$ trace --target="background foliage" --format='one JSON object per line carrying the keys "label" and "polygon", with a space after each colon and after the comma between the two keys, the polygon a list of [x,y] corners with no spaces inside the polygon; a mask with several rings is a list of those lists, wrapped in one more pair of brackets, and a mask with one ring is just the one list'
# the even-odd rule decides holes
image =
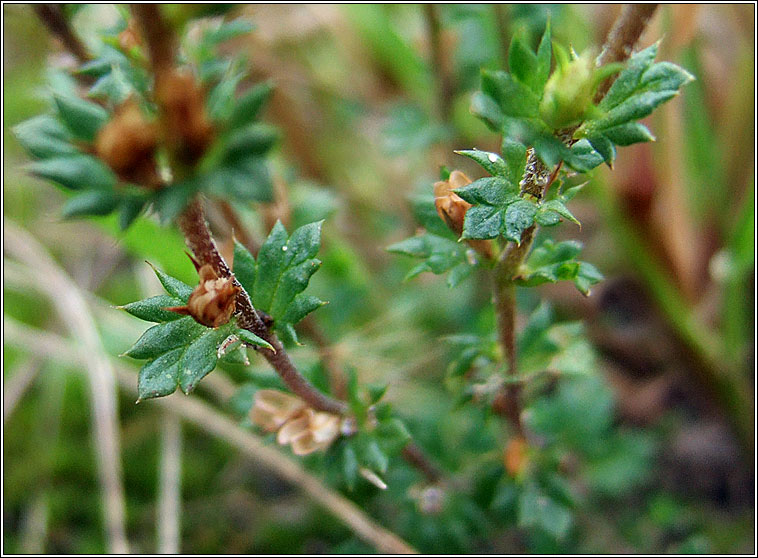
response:
{"label": "background foliage", "polygon": [[[524,372],[540,372],[544,354],[571,354],[551,365],[565,371],[592,362],[601,375],[555,386],[548,377],[535,385],[547,394],[527,410],[528,424],[551,442],[540,471],[562,471],[528,480],[520,492],[504,474],[502,427],[475,407],[461,404],[477,395],[463,388],[461,374],[475,362],[485,372],[495,350],[489,286],[429,207],[431,187],[443,165],[477,178],[484,174],[474,162],[452,152],[474,146],[498,152],[498,136],[468,112],[472,94],[479,89],[479,68],[505,68],[512,36],[536,49],[549,15],[553,37],[579,51],[601,42],[615,15],[613,7],[439,5],[435,33],[426,7],[400,6],[251,6],[240,12],[256,26],[252,34],[236,37],[206,35],[188,51],[210,82],[219,71],[234,78],[244,58],[272,96],[250,135],[219,91],[214,115],[225,122],[224,180],[189,184],[183,196],[199,190],[233,199],[246,224],[261,243],[280,218],[288,231],[322,219],[320,269],[312,278],[308,296],[331,302],[316,311],[340,361],[352,364],[362,383],[389,383],[387,399],[442,468],[469,484],[462,493],[448,492],[441,512],[435,513],[417,473],[400,463],[388,469],[386,493],[360,482],[347,494],[385,525],[425,552],[753,552],[753,455],[729,426],[752,421],[751,416],[738,416],[707,379],[716,373],[753,386],[754,199],[753,16],[751,6],[671,6],[661,8],[641,42],[645,47],[664,35],[658,58],[676,62],[698,78],[644,124],[662,141],[626,148],[611,170],[598,168],[570,208],[584,226],[552,228],[529,262],[535,284],[551,274],[551,253],[574,248],[564,239],[582,237],[583,255],[606,276],[585,300],[569,282],[538,287],[539,295],[522,291],[519,301]],[[9,334],[4,345],[4,552],[102,552],[106,550],[87,382],[79,366],[44,352],[44,333],[68,334],[49,297],[41,295],[13,256],[4,273],[4,317],[7,325],[33,327],[32,344]],[[98,337],[112,356],[124,353],[144,329],[143,323],[109,307],[164,293],[143,260],[192,285],[197,280],[179,233],[152,220],[139,220],[121,233],[130,200],[117,199],[122,214],[79,222],[61,221],[59,207],[78,213],[77,198],[28,176],[13,126],[42,112],[51,99],[45,81],[67,88],[57,48],[26,6],[4,6],[4,216],[47,248],[93,303]],[[185,424],[181,454],[182,552],[367,552],[373,550],[295,490],[203,430]],[[122,392],[118,404],[128,537],[134,551],[154,552],[160,484],[157,471],[166,451],[159,436],[165,413]],[[245,421],[252,385],[279,385],[262,360],[250,368],[229,362],[211,385],[192,394]],[[116,19],[114,7],[84,6],[71,16],[85,43]],[[304,346],[293,354],[316,384],[324,378],[313,339],[298,330]],[[273,126],[281,133],[270,170],[237,155],[253,141],[264,152],[274,146]],[[237,196],[235,173],[263,175],[267,187],[245,200]],[[231,237],[221,209],[209,213],[219,238]],[[422,264],[386,252],[390,245],[428,258]],[[414,235],[418,219],[430,233],[402,249],[396,244]],[[171,15],[177,23],[188,19],[195,6],[182,6]],[[423,273],[436,265],[450,271],[447,280]],[[118,94],[119,80],[112,70],[103,86]],[[216,48],[231,56],[232,64],[221,68]],[[321,475],[324,464],[308,457],[304,463]],[[132,368],[137,378],[137,363],[122,358],[118,365]],[[529,334],[557,321],[543,336]],[[583,321],[591,346],[578,334]],[[165,215],[177,205],[164,199]],[[255,104],[260,88],[245,101]],[[244,387],[235,391],[226,376]]]}

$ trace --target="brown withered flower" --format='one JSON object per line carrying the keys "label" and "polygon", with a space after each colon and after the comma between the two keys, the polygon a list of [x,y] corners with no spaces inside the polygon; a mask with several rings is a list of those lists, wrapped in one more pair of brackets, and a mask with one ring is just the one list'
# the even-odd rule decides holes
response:
{"label": "brown withered flower", "polygon": [[156,99],[163,108],[164,125],[167,133],[166,141],[177,156],[185,163],[193,163],[201,157],[212,140],[214,129],[205,109],[205,93],[192,74],[178,69],[171,69],[160,74],[160,79],[156,78]]}
{"label": "brown withered flower", "polygon": [[291,445],[293,452],[297,455],[306,455],[330,446],[343,431],[343,417],[330,413],[316,411],[308,406],[299,398],[279,390],[267,389],[256,391],[250,417],[252,422],[268,432],[277,432],[277,442],[282,445]]}
{"label": "brown withered flower", "polygon": [[316,411],[310,408],[306,408],[288,421],[279,429],[277,436],[277,442],[282,445],[290,444],[295,455],[305,455],[329,447],[340,434],[340,417],[330,413]]}
{"label": "brown withered flower", "polygon": [[301,399],[279,390],[269,389],[264,389],[256,392],[254,398],[253,406],[251,410],[251,419],[253,423],[259,426],[268,432],[275,432],[281,428],[285,423],[306,408],[305,404]]}
{"label": "brown withered flower", "polygon": [[[463,172],[454,169],[446,181],[439,181],[434,184],[434,191],[435,207],[440,217],[458,237],[463,233],[465,214],[472,205],[461,198],[454,190],[463,187],[472,182]],[[493,258],[491,243],[487,240],[480,240],[468,239],[466,242],[479,253],[489,259]]]}
{"label": "brown withered flower", "polygon": [[145,118],[135,98],[130,98],[117,107],[113,118],[101,128],[95,142],[95,153],[121,177],[127,181],[155,188],[160,184],[159,176],[155,159],[155,153],[158,141],[156,125]]}
{"label": "brown withered flower", "polygon": [[216,328],[228,322],[236,307],[236,297],[241,289],[235,285],[232,277],[219,277],[212,267],[207,264],[199,267],[193,258],[193,262],[198,270],[200,282],[191,294],[185,306],[165,308],[167,310],[181,314],[192,316],[197,322],[209,327]]}

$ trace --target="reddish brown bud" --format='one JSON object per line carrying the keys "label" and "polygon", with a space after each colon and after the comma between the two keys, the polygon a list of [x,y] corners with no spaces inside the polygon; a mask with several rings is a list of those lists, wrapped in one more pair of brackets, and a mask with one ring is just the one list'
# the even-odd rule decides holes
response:
{"label": "reddish brown bud", "polygon": [[[463,172],[455,170],[450,173],[449,180],[436,182],[434,186],[435,206],[440,217],[455,234],[460,236],[463,230],[465,214],[472,205],[464,200],[452,190],[464,187],[472,182]],[[468,239],[468,244],[483,256],[489,259],[493,257],[491,245],[488,240],[474,240]]]}
{"label": "reddish brown bud", "polygon": [[209,327],[216,328],[228,322],[236,307],[236,297],[240,290],[234,283],[232,277],[219,277],[210,265],[206,264],[199,268],[200,283],[194,290],[190,296],[186,306],[166,308],[168,310],[193,317],[197,322]]}
{"label": "reddish brown bud", "polygon": [[453,190],[464,186],[472,182],[463,172],[455,170],[450,175],[449,180],[436,182],[434,186],[435,206],[440,217],[448,226],[453,231],[460,237],[463,230],[464,219],[466,211],[472,206],[455,193]]}
{"label": "reddish brown bud", "polygon": [[133,99],[129,99],[116,108],[115,115],[98,133],[95,144],[95,153],[120,176],[127,181],[133,182],[154,188],[160,183],[154,156],[157,144],[157,133],[155,124],[146,120],[137,102]]}
{"label": "reddish brown bud", "polygon": [[118,38],[119,45],[123,51],[127,51],[142,45],[142,39],[138,31],[136,23],[134,19],[129,19],[126,29],[119,33]]}
{"label": "reddish brown bud", "polygon": [[187,163],[192,163],[199,159],[213,139],[213,127],[205,108],[205,93],[191,74],[174,69],[159,74],[156,80],[156,99],[163,109],[163,116],[167,136],[166,140],[170,147],[181,160]]}
{"label": "reddish brown bud", "polygon": [[523,436],[517,436],[510,439],[504,451],[503,460],[506,471],[515,478],[521,472],[528,462],[528,443]]}

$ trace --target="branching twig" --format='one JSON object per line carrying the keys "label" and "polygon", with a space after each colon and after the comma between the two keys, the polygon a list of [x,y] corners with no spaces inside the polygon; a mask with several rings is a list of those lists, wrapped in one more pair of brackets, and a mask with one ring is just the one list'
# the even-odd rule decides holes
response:
{"label": "branching twig", "polygon": [[[240,287],[241,291],[237,298],[238,323],[242,327],[249,330],[270,343],[275,351],[263,348],[259,351],[271,365],[290,389],[315,409],[338,414],[346,414],[348,407],[346,403],[327,396],[311,385],[300,373],[291,361],[281,342],[274,333],[269,330],[256,312],[248,295],[235,278],[235,284]],[[233,277],[231,271],[218,250],[210,234],[199,200],[194,200],[179,218],[179,225],[185,237],[187,244],[201,265],[210,264],[220,277]]]}
{"label": "branching twig", "polygon": [[[505,353],[508,365],[507,370],[509,375],[517,375],[517,359],[515,339],[515,285],[513,281],[521,265],[529,253],[538,227],[533,225],[523,232],[519,243],[509,243],[500,256],[493,274],[493,291],[500,343]],[[634,46],[645,28],[657,5],[626,5],[610,32],[597,61],[598,65],[624,61],[632,54]],[[538,157],[533,149],[529,149],[523,178],[520,185],[522,191],[541,199],[555,176],[554,170],[546,167]],[[521,412],[520,385],[511,383],[506,385],[494,405],[496,411],[508,417],[518,432],[522,431],[520,417]],[[614,80],[608,79],[597,93],[595,101],[600,102]],[[572,134],[566,131],[560,135],[564,141],[570,140]]]}

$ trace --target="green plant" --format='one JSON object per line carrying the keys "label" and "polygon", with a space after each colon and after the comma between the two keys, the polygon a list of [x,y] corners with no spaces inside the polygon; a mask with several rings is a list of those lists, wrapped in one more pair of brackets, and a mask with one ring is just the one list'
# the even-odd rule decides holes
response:
{"label": "green plant", "polygon": [[[320,222],[305,224],[290,233],[277,221],[258,250],[236,243],[232,267],[222,257],[206,224],[199,194],[231,202],[272,201],[273,191],[266,156],[276,142],[277,132],[255,120],[272,86],[253,86],[237,100],[234,94],[245,78],[242,61],[221,59],[215,47],[250,29],[236,20],[205,31],[196,45],[187,39],[179,55],[172,27],[155,7],[139,6],[132,10],[145,44],[134,42],[126,16],[103,40],[96,57],[87,60],[54,93],[55,115],[39,117],[18,127],[17,137],[37,160],[29,170],[75,193],[62,210],[66,217],[118,213],[123,229],[149,209],[165,223],[176,221],[193,255],[201,282],[196,288],[155,270],[167,294],[125,305],[125,312],[154,323],[125,355],[147,361],[138,377],[140,401],[171,394],[179,387],[187,394],[221,362],[246,363],[248,347],[262,355],[278,375],[258,378],[236,395],[235,410],[303,456],[324,450],[318,465],[335,485],[357,491],[391,486],[392,458],[401,455],[424,474],[425,484],[412,520],[425,527],[435,521],[452,534],[442,542],[423,538],[430,548],[466,548],[468,533],[483,534],[489,525],[515,523],[528,533],[535,549],[551,549],[572,539],[576,510],[586,502],[568,487],[565,476],[578,466],[596,493],[614,495],[643,479],[653,446],[645,434],[613,428],[611,393],[595,375],[592,350],[578,323],[555,323],[548,305],[538,305],[520,334],[516,330],[516,288],[570,280],[586,296],[602,276],[592,264],[578,260],[580,243],[538,237],[538,231],[566,220],[579,224],[566,205],[582,188],[575,176],[616,159],[616,147],[654,139],[640,120],[673,96],[692,77],[674,64],[655,61],[657,44],[628,57],[651,11],[646,7],[626,12],[597,60],[591,50],[578,55],[553,43],[549,23],[535,53],[523,35],[516,35],[509,48],[509,72],[484,71],[472,111],[503,138],[500,154],[473,149],[458,152],[478,163],[490,176],[470,182],[460,171],[443,172],[433,195],[413,200],[414,212],[426,232],[390,247],[390,251],[423,259],[408,275],[447,273],[451,288],[482,270],[492,284],[497,331],[451,339],[456,350],[449,377],[463,407],[474,407],[481,433],[472,444],[488,447],[493,416],[505,417],[509,431],[495,428],[495,460],[488,460],[474,476],[474,488],[458,489],[411,440],[412,410],[394,409],[384,399],[386,385],[362,385],[353,370],[298,369],[287,351],[298,344],[296,325],[325,303],[304,291],[319,266]],[[567,454],[580,457],[579,465],[564,462]],[[76,90],[84,84],[87,100]]]}

